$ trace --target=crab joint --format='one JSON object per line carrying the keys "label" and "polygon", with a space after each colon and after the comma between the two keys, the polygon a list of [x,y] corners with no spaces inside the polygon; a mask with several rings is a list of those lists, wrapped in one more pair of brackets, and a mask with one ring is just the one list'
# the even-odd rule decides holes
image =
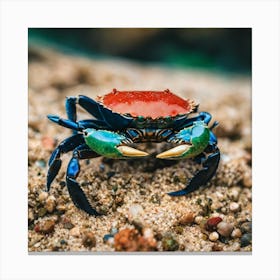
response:
{"label": "crab joint", "polygon": [[190,149],[191,145],[183,144],[161,153],[156,156],[156,157],[161,159],[170,158],[179,158],[184,154]]}
{"label": "crab joint", "polygon": [[121,145],[122,146],[118,146],[117,148],[121,153],[123,156],[134,157],[143,157],[149,155],[149,154],[143,151],[132,148],[132,147]]}

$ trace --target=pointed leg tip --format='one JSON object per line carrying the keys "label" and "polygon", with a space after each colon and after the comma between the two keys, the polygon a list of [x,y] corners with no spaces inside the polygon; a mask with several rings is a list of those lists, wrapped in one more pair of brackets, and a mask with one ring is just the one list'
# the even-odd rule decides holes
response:
{"label": "pointed leg tip", "polygon": [[52,121],[55,122],[56,122],[60,119],[59,118],[58,116],[49,114],[48,116],[47,114],[47,118]]}
{"label": "pointed leg tip", "polygon": [[166,193],[170,196],[174,196],[172,197],[178,196],[182,196],[188,194],[187,190],[185,189],[177,191],[174,192],[172,192]]}
{"label": "pointed leg tip", "polygon": [[48,186],[47,184],[44,189],[45,192],[49,192],[50,188],[49,184]]}

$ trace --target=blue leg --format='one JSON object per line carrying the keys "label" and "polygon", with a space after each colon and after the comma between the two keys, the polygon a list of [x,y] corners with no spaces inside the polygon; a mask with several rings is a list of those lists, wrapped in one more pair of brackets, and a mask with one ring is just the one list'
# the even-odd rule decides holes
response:
{"label": "blue leg", "polygon": [[53,115],[47,115],[48,119],[52,121],[53,122],[57,123],[57,124],[67,128],[69,128],[76,131],[81,131],[85,128],[83,126],[79,125],[79,123],[69,120],[60,118],[60,117]]}
{"label": "blue leg", "polygon": [[[75,122],[77,121],[76,102],[76,97],[66,97],[65,105],[67,116],[70,121]],[[74,130],[73,128],[73,134],[77,134],[77,130]]]}
{"label": "blue leg", "polygon": [[205,185],[215,174],[218,167],[219,162],[220,158],[220,152],[219,150],[216,146],[215,149],[207,158],[202,160],[203,164],[202,162],[203,169],[199,170],[188,183],[186,187],[187,188],[185,188],[181,190],[169,193],[167,193],[171,196],[179,196],[186,195],[196,190],[201,186]]}
{"label": "blue leg", "polygon": [[73,150],[78,146],[84,143],[84,139],[82,134],[76,134],[66,139],[60,143],[58,147],[54,150],[49,160],[49,167],[47,177],[47,183],[46,190],[49,191],[50,189],[51,184],[57,175],[60,169],[61,165],[61,161],[60,157],[62,153],[63,154]]}
{"label": "blue leg", "polygon": [[93,119],[85,120],[83,120],[76,122],[66,119],[64,119],[54,115],[47,115],[48,119],[55,123],[64,127],[69,128],[76,131],[82,131],[86,128],[104,129],[109,128],[102,121]]}
{"label": "blue leg", "polygon": [[127,127],[133,120],[133,118],[116,113],[113,112],[105,107],[100,103],[86,96],[81,95],[77,98],[76,103],[77,103],[84,109],[98,120],[103,121],[106,126],[114,130],[118,130]]}
{"label": "blue leg", "polygon": [[85,144],[83,144],[76,148],[73,153],[73,156],[68,165],[66,178],[67,186],[70,196],[75,206],[80,209],[91,215],[97,216],[102,215],[96,211],[91,205],[88,200],[84,192],[76,180],[79,174],[80,170],[79,159],[85,159],[98,157],[99,155],[93,151]]}
{"label": "blue leg", "polygon": [[133,120],[133,118],[116,113],[113,112],[105,107],[100,103],[86,96],[80,95],[77,97],[70,97],[66,99],[66,105],[65,103],[67,115],[70,121],[76,122],[76,104],[78,104],[84,109],[98,120],[103,127],[106,127],[111,129],[118,130],[128,126]]}
{"label": "blue leg", "polygon": [[192,118],[188,118],[188,116],[179,117],[178,119],[174,120],[174,122],[173,127],[177,130],[179,130],[186,127],[190,126],[196,121],[205,121],[203,122],[207,124],[211,121],[212,117],[208,112],[200,112],[197,116]]}

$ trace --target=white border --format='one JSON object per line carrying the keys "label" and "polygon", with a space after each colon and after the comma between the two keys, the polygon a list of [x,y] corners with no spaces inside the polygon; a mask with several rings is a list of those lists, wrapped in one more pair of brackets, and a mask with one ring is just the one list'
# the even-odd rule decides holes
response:
{"label": "white border", "polygon": [[[1,213],[0,274],[1,279],[154,279],[279,279],[279,174],[279,49],[279,1],[129,1],[25,1],[1,0],[1,7],[1,132],[1,177],[0,209]],[[27,116],[27,27],[121,27],[253,27],[253,189],[253,215],[254,219],[253,236],[253,255],[232,255],[204,256],[200,255],[152,256],[135,255],[109,256],[88,255],[30,256],[27,252]]]}

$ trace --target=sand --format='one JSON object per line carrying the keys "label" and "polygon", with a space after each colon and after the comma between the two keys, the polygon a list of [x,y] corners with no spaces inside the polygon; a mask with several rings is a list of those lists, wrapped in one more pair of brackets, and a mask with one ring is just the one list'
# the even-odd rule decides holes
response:
{"label": "sand", "polygon": [[[32,47],[29,54],[29,134],[28,233],[28,252],[46,252],[61,251],[65,252],[164,251],[197,252],[240,252],[251,251],[252,209],[251,147],[251,76],[233,75],[190,69],[167,68],[161,65],[147,64],[139,64],[119,59],[92,59],[67,55],[51,50]],[[50,122],[45,115],[54,114],[66,118],[64,105],[66,96],[86,95],[93,98],[110,92],[114,88],[121,90],[160,90],[169,89],[181,97],[194,99],[200,106],[200,111],[208,111],[220,124],[215,131],[219,141],[218,145],[221,152],[221,161],[215,177],[205,186],[185,197],[171,197],[165,193],[183,189],[188,179],[201,167],[190,160],[183,160],[174,162],[158,160],[152,157],[144,160],[110,160],[102,158],[81,161],[81,171],[78,180],[93,206],[105,215],[98,217],[90,216],[73,205],[65,185],[65,173],[67,164],[71,157],[71,153],[62,156],[63,162],[62,167],[49,192],[45,192],[48,159],[58,143],[72,134],[70,130]],[[139,144],[140,149],[155,154],[167,149],[167,143],[154,144]],[[79,109],[78,113],[79,119],[90,118],[86,112]],[[213,217],[220,217],[222,221],[216,225],[209,227]]]}

